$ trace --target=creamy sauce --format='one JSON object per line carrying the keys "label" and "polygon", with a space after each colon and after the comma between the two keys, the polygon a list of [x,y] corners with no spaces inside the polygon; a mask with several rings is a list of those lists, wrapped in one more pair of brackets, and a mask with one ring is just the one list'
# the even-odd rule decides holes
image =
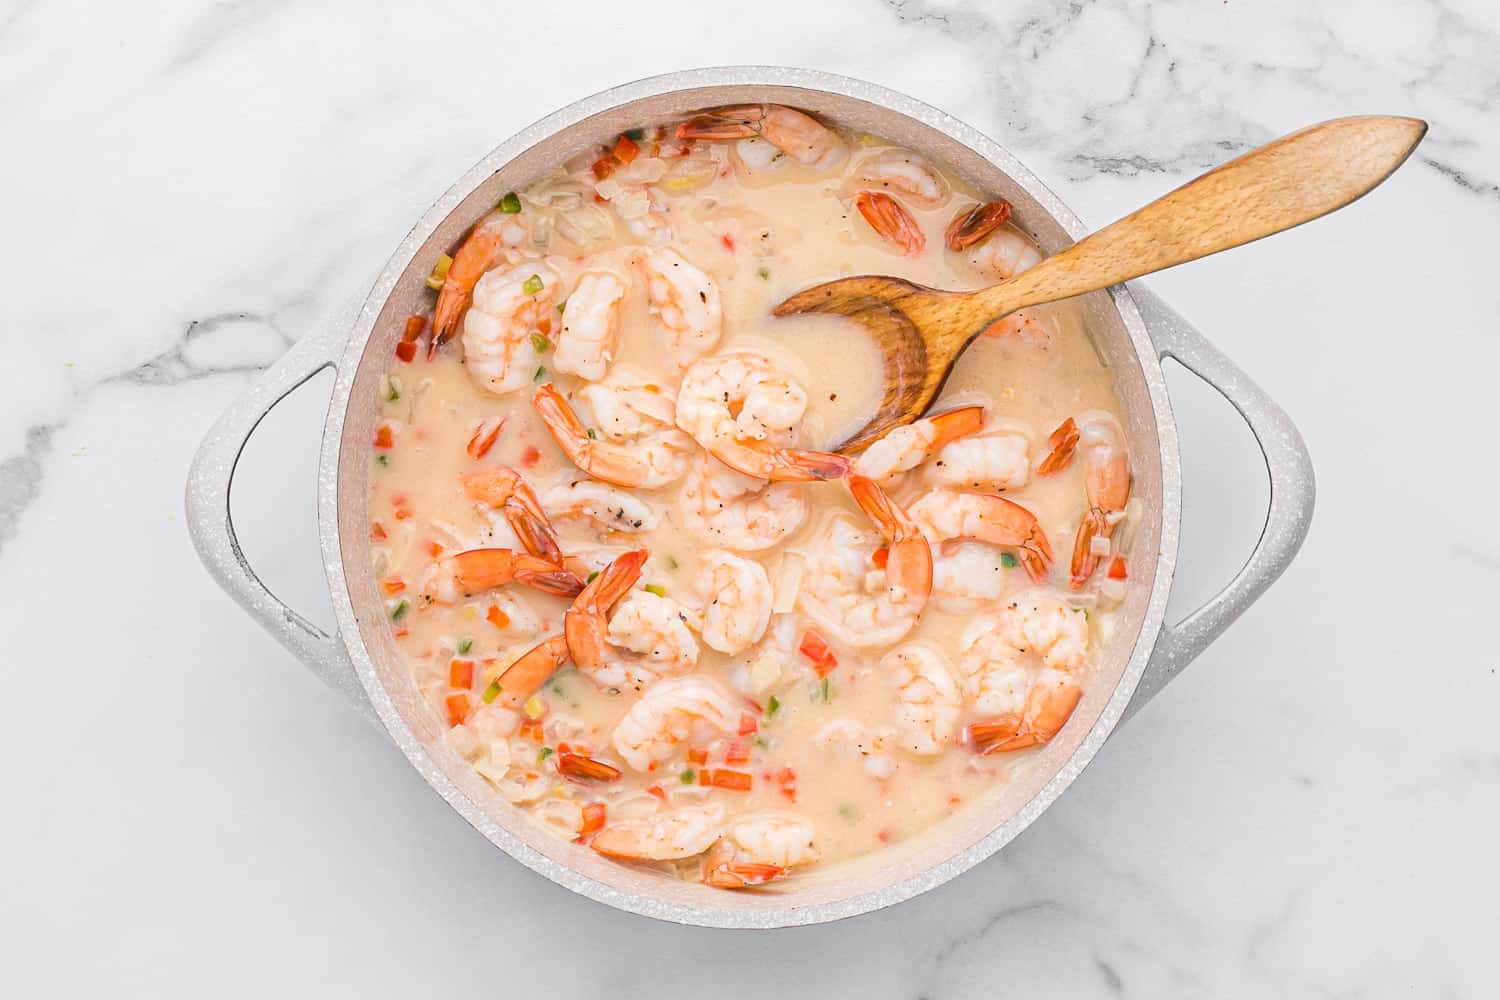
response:
{"label": "creamy sauce", "polygon": [[[575,392],[584,383],[551,367],[560,316],[534,325],[543,348],[526,387],[496,396],[471,378],[457,337],[427,361],[424,343],[411,363],[394,362],[378,403],[384,423],[370,462],[373,571],[384,590],[393,636],[423,697],[449,726],[449,741],[510,801],[523,803],[547,826],[570,840],[630,820],[649,822],[687,804],[722,805],[725,821],[771,809],[810,821],[819,865],[908,839],[1004,780],[1030,753],[977,754],[956,729],[941,754],[916,757],[888,733],[871,754],[842,754],[814,738],[828,723],[849,719],[878,732],[893,727],[897,693],[883,657],[893,646],[925,641],[945,655],[956,686],[964,685],[958,637],[976,615],[997,609],[1032,587],[1022,566],[999,564],[994,595],[979,607],[949,610],[930,600],[901,642],[859,649],[813,626],[798,593],[837,517],[849,518],[876,544],[870,523],[840,482],[784,486],[812,507],[802,524],[775,545],[739,554],[765,567],[777,604],[769,632],[746,651],[727,656],[703,644],[692,675],[715,679],[734,699],[734,731],[685,744],[647,773],[626,765],[611,745],[613,730],[640,693],[602,688],[566,664],[516,713],[493,698],[495,680],[516,657],[560,630],[569,601],[515,583],[441,604],[418,597],[437,559],[477,547],[522,548],[503,516],[466,497],[462,478],[478,469],[515,468],[546,499],[549,488],[586,479],[560,449],[531,403],[536,386],[551,383],[591,422]],[[795,435],[797,448],[824,448],[851,434],[871,416],[882,389],[878,349],[859,329],[830,318],[773,319],[769,308],[806,285],[850,273],[888,273],[944,288],[978,287],[998,277],[943,246],[943,230],[976,196],[949,176],[940,202],[925,209],[897,196],[926,236],[925,252],[904,257],[850,206],[859,165],[889,148],[862,136],[843,165],[822,170],[780,158],[771,170],[752,172],[729,143],[697,143],[683,159],[708,159],[714,177],[701,187],[653,183],[656,235],[633,236],[614,200],[593,202],[596,177],[575,165],[523,194],[523,210],[510,218],[524,236],[499,265],[549,257],[562,273],[562,300],[592,255],[667,242],[712,279],[722,298],[723,334],[710,356],[746,350],[763,354],[807,392],[807,409]],[[1002,336],[982,336],[962,358],[934,413],[972,402],[985,405],[988,425],[1013,428],[1029,437],[1029,482],[1004,494],[1033,512],[1057,554],[1047,586],[1078,613],[1094,647],[1111,626],[1121,584],[1106,585],[1102,568],[1079,595],[1069,595],[1067,561],[1085,504],[1084,461],[1045,478],[1036,474],[1053,428],[1084,411],[1119,412],[1109,371],[1100,364],[1075,309],[1065,304],[1036,309]],[[680,480],[657,490],[628,490],[660,519],[653,531],[601,533],[594,524],[548,508],[571,567],[582,577],[631,547],[651,552],[639,584],[697,611],[715,596],[697,593],[694,580],[709,545],[686,524]],[[641,274],[625,265],[630,286],[622,303],[611,371],[627,365],[669,390],[682,379],[649,308]],[[562,750],[599,759],[622,774],[607,784],[568,780],[556,770]],[[936,456],[887,488],[898,504],[909,505],[933,486]],[[702,850],[661,865],[686,877],[698,877],[709,864]],[[836,667],[798,651],[810,629],[828,642]],[[499,416],[506,422],[487,451],[471,444],[478,427]],[[582,210],[605,230],[590,238],[566,219]],[[749,789],[703,786],[722,772],[744,776]],[[964,694],[961,723],[984,721]],[[650,160],[650,137],[642,140],[641,163]],[[663,161],[681,152],[667,141]]]}

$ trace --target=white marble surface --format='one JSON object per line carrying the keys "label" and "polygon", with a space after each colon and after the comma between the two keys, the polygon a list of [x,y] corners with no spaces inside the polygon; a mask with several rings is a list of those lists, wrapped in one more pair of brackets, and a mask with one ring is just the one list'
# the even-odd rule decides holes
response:
{"label": "white marble surface", "polygon": [[[934,0],[628,4],[319,5],[313,4],[0,5],[0,157],[5,364],[0,365],[0,606],[5,609],[0,981],[7,996],[455,995],[859,997],[1070,996],[1493,996],[1500,977],[1500,749],[1496,644],[1485,633],[1500,594],[1495,413],[1500,325],[1500,10],[1490,1],[1262,0],[988,4]],[[1320,477],[1320,508],[1304,554],[1270,594],[1109,746],[1055,807],[996,859],[915,902],[832,926],[755,935],[682,929],[620,914],[556,888],[500,855],[435,798],[397,754],[252,625],[201,571],[182,526],[181,488],[191,452],[210,421],[266,363],[367,279],[418,213],[491,144],[554,107],[614,83],[685,66],[738,61],[809,65],[874,80],[937,104],[1005,142],[1091,222],[1100,225],[1236,151],[1312,120],[1361,110],[1419,114],[1434,127],[1412,164],[1350,212],[1154,282],[1287,408],[1309,439]],[[1172,378],[1188,470],[1179,614],[1227,578],[1252,543],[1265,494],[1245,432],[1211,392],[1180,373]],[[249,451],[236,504],[251,556],[282,595],[326,620],[311,520],[315,438],[325,401],[307,389],[274,414]]]}

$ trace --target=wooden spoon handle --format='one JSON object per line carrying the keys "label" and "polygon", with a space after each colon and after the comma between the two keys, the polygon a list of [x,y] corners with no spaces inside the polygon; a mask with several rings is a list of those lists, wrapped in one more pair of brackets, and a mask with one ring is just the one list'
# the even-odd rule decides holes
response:
{"label": "wooden spoon handle", "polygon": [[1349,204],[1377,186],[1407,158],[1426,132],[1427,124],[1419,119],[1390,116],[1360,116],[1337,119],[1308,127],[1245,154],[1197,178],[1008,281],[973,294],[994,315],[1095,290],[1234,247],[1296,226]]}

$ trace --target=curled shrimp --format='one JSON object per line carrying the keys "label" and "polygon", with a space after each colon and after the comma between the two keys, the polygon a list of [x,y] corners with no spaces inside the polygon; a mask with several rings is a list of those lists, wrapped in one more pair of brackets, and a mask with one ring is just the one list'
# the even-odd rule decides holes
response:
{"label": "curled shrimp", "polygon": [[692,448],[691,439],[681,431],[669,425],[628,444],[600,437],[584,425],[567,401],[550,382],[539,387],[533,398],[533,405],[558,444],[579,469],[600,480],[624,487],[651,489],[667,485],[683,475]]}
{"label": "curled shrimp", "polygon": [[687,624],[685,611],[671,599],[644,591],[632,593],[648,554],[643,549],[622,554],[587,585],[565,614],[565,632],[569,652],[576,668],[603,689],[616,690],[644,688],[659,677],[684,674],[695,667],[700,650]]}
{"label": "curled shrimp", "polygon": [[773,600],[770,580],[763,566],[757,562],[723,550],[710,550],[701,557],[695,583],[703,606],[701,636],[708,646],[722,653],[737,654],[759,641],[769,624]]}
{"label": "curled shrimp", "polygon": [[639,860],[676,860],[693,857],[706,851],[721,838],[725,809],[719,802],[699,805],[683,806],[653,815],[608,822],[593,838],[589,845],[598,853],[612,857]]}
{"label": "curled shrimp", "polygon": [[583,586],[574,575],[561,566],[532,555],[501,548],[483,548],[469,550],[441,558],[429,567],[421,581],[419,593],[425,601],[450,604],[463,597],[515,582],[558,596],[570,597],[580,592]]}
{"label": "curled shrimp", "polygon": [[669,246],[644,248],[637,258],[637,265],[645,279],[651,311],[657,319],[668,349],[680,369],[716,346],[722,333],[722,307],[719,289],[713,279]]}
{"label": "curled shrimp", "polygon": [[517,470],[506,468],[480,470],[465,476],[462,481],[465,493],[472,499],[502,513],[518,538],[530,554],[557,565],[563,564],[563,554],[554,529],[538,498]]}
{"label": "curled shrimp", "polygon": [[716,681],[696,674],[661,680],[651,686],[617,723],[611,738],[613,747],[633,769],[644,772],[674,756],[688,743],[706,743],[715,738],[735,734],[740,714],[732,695]]}
{"label": "curled shrimp", "polygon": [[845,515],[833,516],[822,544],[807,568],[798,599],[801,610],[840,641],[858,648],[888,645],[901,639],[914,625],[932,590],[932,552],[917,523],[883,493],[872,480],[851,476],[850,492],[887,541],[883,569],[875,563],[878,537],[872,537]]}
{"label": "curled shrimp", "polygon": [[857,193],[854,199],[855,207],[877,235],[896,246],[907,256],[916,256],[925,249],[925,236],[916,221],[898,201],[886,193],[863,190]]}
{"label": "curled shrimp", "polygon": [[931,481],[935,486],[993,491],[1023,488],[1029,480],[1031,439],[1028,432],[1014,424],[999,424],[980,433],[947,443],[938,453],[936,460],[929,468]]}
{"label": "curled shrimp", "polygon": [[553,356],[553,367],[560,372],[575,374],[589,381],[597,381],[603,377],[612,359],[621,303],[628,289],[627,278],[612,268],[595,267],[582,274],[564,304]]}
{"label": "curled shrimp", "polygon": [[1094,572],[1100,560],[1095,548],[1095,539],[1102,539],[1106,544],[1124,513],[1129,498],[1131,479],[1129,460],[1122,429],[1114,417],[1102,411],[1089,411],[1077,417],[1078,447],[1083,453],[1086,493],[1089,509],[1084,515],[1077,533],[1072,557],[1070,587],[1079,590]]}
{"label": "curled shrimp", "polygon": [[1066,722],[1081,697],[1080,675],[1085,665],[1088,648],[1088,622],[1082,609],[1070,608],[1050,592],[1038,589],[1019,595],[998,611],[974,620],[960,637],[960,661],[975,713],[988,720],[969,726],[969,740],[983,753],[1007,752],[1047,742]]}
{"label": "curled shrimp", "polygon": [[699,360],[687,369],[677,395],[676,425],[727,466],[743,474],[765,480],[809,481],[840,478],[848,468],[847,460],[838,455],[778,447],[774,442],[791,437],[807,406],[806,392],[761,354],[742,352]]}
{"label": "curled shrimp", "polygon": [[971,263],[984,273],[1000,280],[1008,280],[1038,264],[1043,257],[1033,242],[1014,229],[1001,228],[996,230],[975,248],[970,256]]}
{"label": "curled shrimp", "polygon": [[884,152],[863,160],[855,167],[855,176],[867,188],[879,188],[897,192],[917,207],[928,209],[938,207],[948,196],[948,185],[925,161],[910,151],[897,149]]}
{"label": "curled shrimp", "polygon": [[757,886],[783,877],[794,867],[813,863],[819,858],[815,843],[816,829],[809,820],[795,813],[773,810],[742,814],[730,821],[721,839],[705,860],[703,882],[716,888],[736,889]]}
{"label": "curled shrimp", "polygon": [[822,169],[838,165],[847,153],[847,148],[837,134],[807,114],[781,105],[757,104],[717,108],[703,113],[678,126],[676,138],[690,140],[732,140],[756,137],[764,139],[800,163]]}
{"label": "curled shrimp", "polygon": [[498,212],[490,215],[473,226],[456,252],[442,285],[434,311],[432,349],[436,348],[449,339],[457,329],[459,321],[468,305],[476,284],[485,273],[496,265],[504,248],[518,246],[525,240],[526,230],[513,216]]}
{"label": "curled shrimp", "polygon": [[659,514],[649,503],[629,493],[594,480],[580,479],[568,481],[546,490],[540,498],[544,509],[554,521],[573,520],[589,523],[601,535],[632,534],[654,531],[659,522]]}
{"label": "curled shrimp", "polygon": [[910,505],[909,512],[929,541],[935,545],[954,539],[964,538],[1014,550],[1016,556],[1034,582],[1045,581],[1054,554],[1045,532],[1034,515],[1024,507],[1001,496],[985,493],[970,493],[939,489],[925,494]]}
{"label": "curled shrimp", "polygon": [[770,482],[736,472],[705,452],[690,464],[679,498],[679,506],[685,527],[697,539],[707,544],[738,551],[761,551],[777,545],[803,523],[808,511],[807,486],[789,482]]}
{"label": "curled shrimp", "polygon": [[552,308],[560,286],[560,278],[552,267],[541,261],[526,261],[506,269],[486,273],[473,288],[473,303],[465,317],[462,341],[466,369],[480,386],[498,396],[530,385],[539,355],[531,334],[551,330]]}
{"label": "curled shrimp", "polygon": [[555,635],[543,640],[516,659],[495,679],[499,690],[498,700],[508,709],[520,710],[528,699],[544,685],[569,657],[569,648],[565,635]]}
{"label": "curled shrimp", "polygon": [[898,739],[903,749],[916,756],[933,756],[941,753],[955,738],[964,701],[962,692],[945,657],[936,646],[923,642],[912,642],[894,649],[882,658],[880,665],[891,677],[897,692],[895,724]]}
{"label": "curled shrimp", "polygon": [[868,446],[853,462],[851,471],[887,486],[898,482],[902,474],[916,467],[950,443],[977,432],[983,427],[985,409],[973,404],[894,427]]}

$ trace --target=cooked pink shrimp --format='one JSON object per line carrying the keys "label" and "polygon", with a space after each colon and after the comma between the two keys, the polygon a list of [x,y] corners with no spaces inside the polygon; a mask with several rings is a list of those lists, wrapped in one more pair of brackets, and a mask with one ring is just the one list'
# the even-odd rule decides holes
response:
{"label": "cooked pink shrimp", "polygon": [[605,537],[654,531],[661,520],[658,513],[651,504],[630,493],[594,480],[584,478],[564,482],[545,491],[540,498],[544,508],[554,521],[566,520],[587,523],[598,534]]}
{"label": "cooked pink shrimp", "polygon": [[935,486],[998,491],[1023,488],[1029,480],[1031,439],[1027,432],[1015,424],[1003,422],[980,433],[946,444],[929,467],[931,480]]}
{"label": "cooked pink shrimp", "polygon": [[500,691],[499,702],[509,709],[519,710],[534,693],[539,690],[568,658],[569,654],[566,636],[557,634],[544,640],[520,656],[495,679]]}
{"label": "cooked pink shrimp", "polygon": [[780,105],[758,104],[717,108],[699,115],[680,125],[676,133],[677,139],[700,140],[729,140],[759,136],[801,163],[823,169],[839,164],[847,153],[847,148],[837,134],[806,114]]}
{"label": "cooked pink shrimp", "polygon": [[760,563],[720,549],[705,552],[700,560],[695,585],[702,608],[701,637],[708,646],[722,653],[738,654],[759,640],[765,632],[770,620],[773,600],[771,584],[765,569]]}
{"label": "cooked pink shrimp", "polygon": [[569,651],[576,668],[600,687],[609,690],[642,689],[660,677],[684,674],[695,667],[700,650],[686,622],[686,612],[673,600],[648,592],[632,592],[648,555],[645,550],[633,550],[617,558],[586,586],[566,613],[564,625]]}
{"label": "cooked pink shrimp", "polygon": [[859,761],[866,774],[877,779],[889,778],[895,772],[896,764],[889,752],[887,744],[895,738],[894,730],[887,727],[871,727],[852,719],[840,718],[825,723],[813,733],[812,742],[818,748],[852,761]]}
{"label": "cooked pink shrimp", "polygon": [[603,378],[612,360],[621,303],[628,289],[627,278],[613,269],[595,268],[585,272],[579,279],[564,305],[553,357],[553,367],[560,372],[576,374],[590,382]]}
{"label": "cooked pink shrimp", "polygon": [[525,239],[527,229],[512,216],[496,212],[475,224],[454,256],[441,288],[434,311],[432,349],[436,348],[449,339],[457,329],[459,321],[469,304],[471,294],[482,275],[496,265],[504,248],[519,246]]}
{"label": "cooked pink shrimp", "polygon": [[710,803],[702,805],[684,806],[654,815],[609,822],[593,837],[590,846],[600,854],[618,858],[662,861],[689,858],[707,851],[721,837],[725,811],[721,803]]}
{"label": "cooked pink shrimp", "polygon": [[463,597],[515,582],[555,595],[571,597],[583,589],[581,582],[563,567],[532,555],[499,548],[471,549],[441,558],[427,569],[420,585],[419,596],[430,602],[450,604]]}
{"label": "cooked pink shrimp", "polygon": [[983,272],[1001,280],[1008,280],[1041,262],[1042,255],[1034,243],[1014,229],[1003,228],[997,230],[975,248],[970,256],[970,261]]}
{"label": "cooked pink shrimp", "polygon": [[973,404],[894,427],[866,448],[853,462],[851,471],[888,486],[898,481],[903,473],[916,467],[950,443],[977,432],[983,427],[985,409]]}
{"label": "cooked pink shrimp", "polygon": [[715,738],[731,735],[737,731],[740,712],[731,694],[717,682],[705,676],[689,675],[659,681],[650,687],[618,722],[612,735],[612,745],[624,760],[637,771],[644,772],[674,756],[689,743],[706,743]]}
{"label": "cooked pink shrimp", "polygon": [[881,660],[881,669],[889,673],[897,692],[896,717],[897,738],[903,749],[916,756],[933,756],[941,753],[954,740],[963,706],[963,694],[944,655],[935,645],[923,642],[913,642],[894,649]]}
{"label": "cooked pink shrimp", "polygon": [[706,858],[703,882],[714,887],[730,889],[748,888],[784,877],[792,867],[814,863],[818,859],[814,824],[796,813],[768,810],[740,815],[729,822],[722,838]]}
{"label": "cooked pink shrimp", "polygon": [[679,388],[676,415],[677,425],[724,464],[745,475],[767,480],[809,481],[839,478],[847,471],[848,461],[839,455],[779,447],[774,442],[789,439],[800,422],[808,401],[804,390],[759,353],[741,352],[699,360],[689,367]]}
{"label": "cooked pink shrimp", "polygon": [[718,286],[709,275],[682,257],[677,250],[667,247],[643,248],[636,262],[645,279],[651,310],[658,320],[668,350],[680,369],[718,345],[722,330],[722,307]]}
{"label": "cooked pink shrimp", "polygon": [[998,601],[1005,594],[1007,573],[1005,560],[1010,557],[995,546],[980,542],[964,540],[951,540],[934,545],[933,588],[930,601],[935,608],[949,614],[967,614]]}
{"label": "cooked pink shrimp", "polygon": [[930,592],[932,576],[931,548],[919,524],[899,506],[872,480],[858,475],[849,477],[849,489],[856,502],[887,541],[888,548],[884,570],[892,592],[902,592],[924,602]]}
{"label": "cooked pink shrimp", "polygon": [[470,375],[480,386],[498,396],[531,384],[539,355],[531,335],[551,330],[553,306],[561,283],[557,272],[544,261],[525,261],[506,269],[485,274],[473,288],[473,304],[464,318],[462,339],[465,365]]}
{"label": "cooked pink shrimp", "polygon": [[465,476],[462,481],[465,493],[472,499],[502,513],[520,541],[530,554],[557,565],[563,563],[563,554],[553,526],[535,494],[518,471],[508,468],[482,470]]}
{"label": "cooked pink shrimp", "polygon": [[961,663],[975,713],[986,720],[969,726],[969,739],[981,753],[1007,752],[1047,742],[1069,718],[1082,693],[1079,676],[1084,668],[1088,649],[1088,622],[1083,610],[1069,607],[1048,591],[1032,590],[1015,598],[1001,610],[974,620],[960,637]]}
{"label": "cooked pink shrimp", "polygon": [[919,207],[928,209],[938,207],[948,195],[948,185],[919,156],[907,150],[890,150],[861,161],[855,168],[855,176],[866,188],[881,188],[898,193],[906,200]]}
{"label": "cooked pink shrimp", "polygon": [[678,500],[684,525],[693,536],[704,543],[738,551],[759,551],[774,547],[801,525],[808,512],[807,487],[799,483],[772,482],[738,473],[703,451],[690,465]]}
{"label": "cooked pink shrimp", "polygon": [[969,493],[938,489],[925,494],[910,505],[909,512],[929,541],[936,546],[951,539],[965,538],[1015,550],[1015,554],[1034,582],[1041,583],[1046,579],[1053,553],[1045,532],[1034,515],[1024,507],[998,495],[983,493]]}
{"label": "cooked pink shrimp", "polygon": [[625,487],[652,489],[667,485],[682,476],[693,445],[687,435],[670,426],[663,428],[649,438],[626,444],[602,438],[585,426],[565,399],[549,382],[539,387],[533,398],[533,405],[556,441],[578,468],[599,480]]}
{"label": "cooked pink shrimp", "polygon": [[1113,416],[1102,411],[1090,411],[1076,418],[1079,436],[1078,447],[1083,453],[1086,494],[1090,509],[1084,514],[1076,536],[1071,565],[1070,587],[1076,591],[1085,584],[1101,559],[1095,549],[1095,539],[1102,539],[1106,544],[1123,514],[1130,493],[1131,477],[1128,454],[1120,425]]}

